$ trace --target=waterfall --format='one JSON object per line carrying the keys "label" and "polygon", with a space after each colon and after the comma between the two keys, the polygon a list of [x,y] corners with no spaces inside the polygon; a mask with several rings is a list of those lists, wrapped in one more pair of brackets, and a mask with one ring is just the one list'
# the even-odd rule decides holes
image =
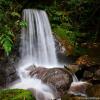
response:
{"label": "waterfall", "polygon": [[[18,73],[20,77],[21,81],[13,85],[11,88],[19,88],[28,89],[32,89],[34,94],[36,98],[36,100],[58,100],[59,97],[57,95],[55,91],[57,90],[52,90],[50,87],[43,83],[42,82],[41,80],[37,79],[34,77],[31,78],[27,69],[32,65],[41,66],[50,68],[52,67],[56,67],[59,65],[57,59],[56,54],[55,45],[51,29],[49,21],[47,15],[45,11],[39,10],[25,9],[23,12],[23,20],[27,22],[27,27],[22,28],[21,35],[21,41],[20,50],[21,58],[18,64]],[[82,85],[86,82],[78,82],[77,78],[72,72],[73,81],[69,90],[69,93],[72,93],[77,92],[77,94],[80,92],[75,91],[75,87],[79,85]],[[74,92],[73,90],[74,87]]]}
{"label": "waterfall", "polygon": [[20,88],[27,89],[31,88],[31,89],[35,90],[36,93],[34,94],[36,98],[36,100],[41,100],[43,98],[44,98],[43,100],[51,100],[56,98],[51,88],[45,84],[40,80],[35,78],[36,77],[31,78],[27,69],[28,68],[32,65],[48,67],[50,68],[51,66],[54,67],[58,65],[56,54],[55,45],[51,29],[49,21],[47,15],[45,11],[39,10],[25,9],[23,12],[23,20],[27,22],[27,27],[22,28],[21,35],[21,43],[20,50],[21,58],[18,64],[18,66],[19,66],[17,70],[21,80],[21,82],[19,82],[10,88]]}
{"label": "waterfall", "polygon": [[27,22],[27,27],[26,27],[22,29],[21,40],[21,46],[20,50],[21,54],[21,63],[23,63],[27,61],[29,63],[37,65],[46,65],[57,66],[57,59],[56,54],[55,45],[51,29],[50,25],[46,12],[42,10],[35,10],[29,9],[25,9],[23,12],[23,20]]}

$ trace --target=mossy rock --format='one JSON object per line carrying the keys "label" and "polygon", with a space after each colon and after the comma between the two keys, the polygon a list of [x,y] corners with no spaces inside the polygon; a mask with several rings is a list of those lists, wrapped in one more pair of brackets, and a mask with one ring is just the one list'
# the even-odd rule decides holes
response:
{"label": "mossy rock", "polygon": [[21,89],[8,89],[4,90],[0,90],[0,100],[36,100],[32,95],[32,93],[30,91]]}

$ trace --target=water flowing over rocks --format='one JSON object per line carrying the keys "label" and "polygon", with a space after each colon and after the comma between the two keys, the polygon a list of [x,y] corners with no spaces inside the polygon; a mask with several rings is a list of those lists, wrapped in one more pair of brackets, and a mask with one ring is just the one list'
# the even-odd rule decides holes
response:
{"label": "water flowing over rocks", "polygon": [[[75,63],[67,65],[65,65],[65,68],[76,74],[77,77],[80,81],[79,82],[84,81],[82,82],[86,82],[86,84],[83,84],[78,86],[78,82],[76,87],[75,83],[73,86],[73,83],[72,83],[70,88],[68,92],[70,93],[70,94],[66,94],[66,95],[62,97],[62,100],[74,100],[87,99],[91,99],[91,98],[95,100],[98,99],[100,99],[99,96],[100,98],[100,85],[99,87],[100,83],[100,64],[97,63],[92,60],[94,59],[91,59],[88,55],[84,55],[84,56],[79,57]],[[75,94],[77,95],[79,96],[75,96]],[[86,95],[89,96],[87,97],[85,96]],[[82,95],[80,94],[81,93],[82,93]],[[71,94],[72,93],[72,96]],[[84,95],[85,97],[84,96],[83,98]]]}
{"label": "water flowing over rocks", "polygon": [[63,68],[49,68],[51,69],[40,67],[36,67],[38,68],[33,68],[33,70],[28,69],[29,71],[29,73],[31,77],[35,77],[40,79],[49,86],[53,89],[56,89],[58,93],[58,96],[61,96],[65,94],[69,88],[73,80],[72,81],[72,76],[70,72],[67,70]]}
{"label": "water flowing over rocks", "polygon": [[86,96],[87,94],[86,93],[87,87],[88,89],[91,85],[92,87],[92,84],[85,82],[80,81],[78,82],[73,82],[70,87],[68,91],[68,94],[70,94],[82,96]]}
{"label": "water flowing over rocks", "polygon": [[[21,45],[20,49],[21,58],[19,64],[22,70],[17,70],[19,71],[19,75],[21,79],[22,83],[24,83],[26,82],[25,90],[26,89],[27,89],[31,90],[38,100],[49,100],[51,99],[47,99],[47,96],[51,98],[53,96],[57,98],[64,97],[62,96],[66,94],[68,95],[72,93],[74,96],[75,94],[82,95],[79,93],[85,94],[87,87],[88,84],[78,84],[78,82],[74,84],[73,83],[73,73],[75,73],[77,77],[81,80],[87,81],[93,83],[93,81],[98,80],[100,75],[99,73],[100,65],[97,65],[93,62],[91,62],[91,59],[86,55],[82,57],[78,58],[78,59],[75,64],[65,66],[65,68],[49,68],[49,66],[44,67],[44,65],[49,65],[53,67],[53,65],[58,66],[59,62],[58,64],[57,53],[60,60],[65,57],[65,49],[61,43],[58,41],[56,39],[54,43],[54,40],[50,26],[46,13],[44,11],[40,10],[25,9],[23,12],[23,20],[27,21],[29,25],[25,28],[22,29],[21,40]],[[17,79],[16,74],[15,66],[12,64],[6,63],[7,68],[6,70],[2,69],[3,72],[0,72],[0,79],[2,79],[4,81],[0,82],[0,85],[5,84],[6,84],[5,80],[9,83]],[[45,84],[51,88],[47,89],[49,88],[40,88]],[[36,65],[29,66],[28,63],[31,65],[32,64],[41,65],[43,66],[34,66]],[[38,88],[34,86],[38,85],[37,84],[37,82],[40,82],[40,86],[39,84]],[[34,78],[36,79],[40,79],[39,81],[35,81],[34,83]],[[41,80],[44,83],[42,84],[41,85]],[[50,91],[52,88],[53,92]],[[21,86],[24,88],[23,84]],[[27,80],[28,81],[30,82],[28,84]],[[3,79],[2,77],[4,77],[4,80]],[[31,86],[32,88],[32,89],[30,88]],[[56,44],[56,49],[55,47]],[[60,57],[59,55],[60,53]],[[27,73],[28,71],[28,75]],[[28,86],[29,84],[29,88]]]}

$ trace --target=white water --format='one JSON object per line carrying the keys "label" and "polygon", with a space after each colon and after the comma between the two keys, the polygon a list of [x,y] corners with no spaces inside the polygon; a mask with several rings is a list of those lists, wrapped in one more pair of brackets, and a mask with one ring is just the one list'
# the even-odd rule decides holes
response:
{"label": "white water", "polygon": [[[20,77],[21,81],[11,87],[12,88],[18,88],[27,89],[32,88],[35,93],[36,100],[49,100],[54,99],[57,97],[53,94],[55,94],[50,87],[42,83],[41,80],[35,78],[31,78],[27,69],[30,66],[34,64],[37,66],[49,67],[48,68],[59,66],[58,65],[58,63],[56,55],[55,45],[51,29],[47,15],[44,11],[40,10],[25,9],[23,12],[23,21],[24,19],[27,23],[28,24],[27,27],[22,29],[21,38],[21,43],[20,50],[21,58],[18,64],[19,68],[18,69],[18,73]],[[73,76],[73,81],[77,81],[77,80],[76,76]]]}
{"label": "white water", "polygon": [[58,65],[56,54],[55,45],[51,29],[47,15],[45,11],[39,10],[25,9],[23,12],[23,21],[24,19],[27,23],[27,27],[23,28],[21,34],[21,43],[20,50],[21,58],[18,65],[19,66],[18,71],[19,77],[20,75],[21,82],[19,82],[10,88],[20,88],[27,89],[31,88],[35,91],[35,95],[37,100],[49,100],[54,99],[56,98],[53,92],[50,88],[50,87],[42,83],[41,80],[34,78],[30,78],[30,77],[27,70],[26,69],[31,65],[35,64],[37,66],[45,66],[50,68]]}
{"label": "white water", "polygon": [[56,54],[55,45],[51,29],[49,21],[47,15],[45,11],[39,10],[25,9],[23,12],[23,20],[25,20],[28,24],[27,28],[23,28],[22,30],[21,39],[21,49],[20,47],[21,53],[21,63],[23,63],[27,61],[27,63],[32,63],[36,65],[44,65],[57,66],[57,59]]}

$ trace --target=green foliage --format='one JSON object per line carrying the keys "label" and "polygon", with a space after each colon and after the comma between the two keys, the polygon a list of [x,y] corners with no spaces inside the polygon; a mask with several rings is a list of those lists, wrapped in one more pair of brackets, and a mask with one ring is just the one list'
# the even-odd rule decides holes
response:
{"label": "green foliage", "polygon": [[63,40],[67,40],[67,41],[70,45],[74,47],[74,50],[73,55],[78,55],[85,54],[87,51],[87,49],[80,46],[78,42],[77,41],[77,37],[79,37],[81,33],[80,32],[68,30],[68,29],[61,26],[58,26],[52,30],[57,34],[55,35],[57,35]]}
{"label": "green foliage", "polygon": [[63,39],[67,39],[65,38],[67,37],[65,33],[66,33],[66,29],[63,28],[59,26],[58,26],[53,29],[54,33],[58,34],[57,35]]}
{"label": "green foliage", "polygon": [[12,0],[0,0],[0,5],[5,5],[6,6],[7,4],[7,7],[9,3],[10,5]]}
{"label": "green foliage", "polygon": [[22,27],[20,28],[27,27],[27,22],[23,20],[21,21],[20,21],[19,25]]}
{"label": "green foliage", "polygon": [[45,10],[48,12],[49,17],[52,27],[53,30],[56,34],[57,35],[63,39],[67,40],[70,44],[74,46],[74,54],[84,54],[87,49],[88,48],[85,48],[81,47],[81,43],[87,42],[88,43],[92,43],[98,41],[100,41],[98,37],[100,32],[100,12],[99,14],[100,6],[100,1],[96,0],[58,0],[60,1],[54,0],[54,2],[53,4],[49,6],[45,6]]}
{"label": "green foliage", "polygon": [[20,19],[20,14],[16,12],[12,12],[11,15],[15,17],[19,17]]}
{"label": "green foliage", "polygon": [[77,56],[78,55],[85,55],[88,51],[88,49],[86,48],[84,48],[78,45],[75,45],[75,46],[74,50],[73,55]]}
{"label": "green foliage", "polygon": [[[48,14],[51,24],[53,31],[59,36],[64,39],[68,40],[70,44],[75,46],[76,49],[82,51],[81,49],[77,49],[78,47],[81,48],[80,43],[81,40],[81,42],[93,42],[100,41],[98,37],[99,37],[100,31],[100,12],[99,14],[100,8],[100,1],[98,0],[52,0],[54,1],[50,0],[45,1],[37,0],[31,1],[33,0],[24,0],[26,1],[20,0],[0,0],[0,37],[5,39],[1,39],[0,41],[4,41],[5,40],[5,42],[0,42],[0,48],[3,48],[8,55],[11,51],[14,44],[13,38],[16,38],[16,33],[18,33],[20,29],[20,28],[27,27],[27,22],[23,21],[21,21],[21,13],[23,8],[37,8],[46,10]],[[9,32],[5,32],[6,30],[5,25],[9,26],[10,30],[13,35],[14,32],[14,36],[9,36],[9,40],[8,37],[7,38]],[[82,38],[80,38],[80,41],[79,41],[76,40],[80,37],[82,37],[82,34],[80,33],[85,33],[84,35],[84,39]],[[6,36],[4,35],[3,37],[3,34],[6,34]],[[77,46],[76,48],[76,44],[78,44]]]}
{"label": "green foliage", "polygon": [[32,93],[30,91],[21,89],[7,89],[5,90],[1,90],[0,93],[0,100],[36,100],[32,95]]}
{"label": "green foliage", "polygon": [[[20,29],[21,16],[18,11],[19,9],[18,10],[19,6],[20,5],[16,2],[18,1],[8,0],[0,0],[0,48],[3,49],[4,53],[7,55],[9,55],[13,49],[15,41],[16,35],[17,32],[17,35]],[[15,6],[17,6],[18,4],[18,7]]]}
{"label": "green foliage", "polygon": [[13,34],[9,27],[6,25],[0,30],[0,43],[2,46],[6,54],[7,54],[8,56],[11,51],[13,47],[13,41],[12,40]]}

